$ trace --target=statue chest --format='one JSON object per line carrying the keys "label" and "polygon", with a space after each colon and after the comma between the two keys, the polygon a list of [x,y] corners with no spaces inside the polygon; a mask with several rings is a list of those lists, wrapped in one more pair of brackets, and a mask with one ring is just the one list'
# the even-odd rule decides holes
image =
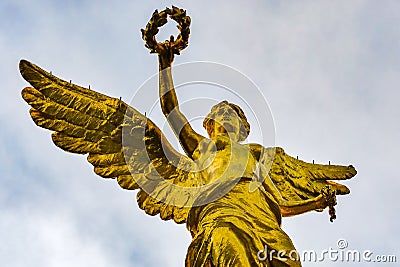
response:
{"label": "statue chest", "polygon": [[230,141],[229,138],[219,137],[212,140],[207,140],[199,145],[199,154],[200,156],[197,162],[202,174],[206,181],[211,182],[221,179],[225,179],[243,177],[251,178],[253,175],[253,170],[257,163],[250,151],[248,147],[238,143]]}

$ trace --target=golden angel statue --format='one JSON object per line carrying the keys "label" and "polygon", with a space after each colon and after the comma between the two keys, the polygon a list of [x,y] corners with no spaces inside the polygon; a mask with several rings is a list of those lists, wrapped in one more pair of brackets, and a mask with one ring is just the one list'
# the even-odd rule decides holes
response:
{"label": "golden angel statue", "polygon": [[[180,110],[174,87],[171,68],[174,57],[188,45],[190,19],[182,9],[171,7],[161,12],[155,11],[142,34],[148,48],[159,56],[159,93],[162,110],[186,154],[182,155],[170,145],[161,131],[150,119],[122,101],[62,80],[26,60],[20,60],[20,71],[23,77],[32,87],[23,88],[22,97],[31,107],[30,114],[34,122],[39,126],[53,131],[52,138],[55,145],[68,152],[88,155],[87,159],[94,167],[94,172],[103,178],[116,178],[122,188],[130,190],[138,189],[137,199],[140,208],[150,215],[159,215],[164,220],[173,220],[177,223],[185,223],[193,238],[187,252],[186,266],[301,266],[301,262],[286,255],[275,255],[263,261],[256,254],[267,245],[270,251],[295,251],[290,239],[281,228],[281,216],[291,216],[315,210],[320,211],[328,207],[332,221],[335,217],[336,195],[349,194],[347,186],[331,181],[349,179],[357,173],[353,166],[341,166],[307,163],[287,155],[282,148],[266,148],[259,144],[242,144],[249,134],[250,126],[241,108],[234,104],[224,101],[214,106],[203,122],[209,137],[201,136],[192,128],[184,114]],[[167,23],[168,16],[177,22],[181,33],[176,37],[159,44],[155,38],[159,27]]]}

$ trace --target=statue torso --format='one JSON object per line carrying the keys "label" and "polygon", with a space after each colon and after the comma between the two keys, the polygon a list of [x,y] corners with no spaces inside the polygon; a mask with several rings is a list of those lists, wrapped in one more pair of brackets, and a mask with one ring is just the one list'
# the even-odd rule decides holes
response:
{"label": "statue torso", "polygon": [[248,146],[231,141],[228,137],[222,136],[217,136],[212,139],[206,139],[201,142],[195,152],[197,157],[196,161],[205,181],[209,183],[219,180],[232,179],[240,177],[248,178],[252,179],[257,162],[253,156]]}

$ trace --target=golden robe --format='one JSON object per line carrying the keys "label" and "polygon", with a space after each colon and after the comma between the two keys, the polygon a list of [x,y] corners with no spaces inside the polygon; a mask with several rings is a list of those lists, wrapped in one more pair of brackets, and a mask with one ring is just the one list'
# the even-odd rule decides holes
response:
{"label": "golden robe", "polygon": [[[206,205],[192,208],[188,216],[187,226],[192,235],[193,239],[188,249],[186,260],[186,267],[215,267],[219,266],[223,267],[236,266],[244,267],[267,266],[301,266],[301,262],[294,259],[288,255],[296,255],[294,245],[288,236],[281,228],[281,215],[279,207],[272,197],[262,186],[251,193],[249,189],[251,181],[243,177],[229,192],[220,198]],[[278,251],[284,251],[284,255],[278,255]],[[267,247],[267,253],[260,253]],[[260,261],[259,255],[263,255]]]}

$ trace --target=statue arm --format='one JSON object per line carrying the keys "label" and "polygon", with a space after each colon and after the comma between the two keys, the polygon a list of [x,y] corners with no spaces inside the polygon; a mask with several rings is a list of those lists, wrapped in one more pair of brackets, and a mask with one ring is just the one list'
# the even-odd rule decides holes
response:
{"label": "statue arm", "polygon": [[328,205],[324,204],[326,201],[322,195],[320,195],[314,199],[310,199],[302,201],[286,201],[287,203],[288,204],[284,203],[280,204],[280,208],[282,216],[285,217],[293,216],[297,215],[311,211],[324,209]]}
{"label": "statue arm", "polygon": [[193,154],[198,145],[205,137],[195,132],[192,128],[184,114],[180,111],[177,97],[175,91],[172,76],[171,68],[173,59],[173,55],[168,48],[164,53],[159,53],[159,92],[161,107],[164,115],[165,115],[175,134],[178,138],[186,154],[193,159]]}
{"label": "statue arm", "polygon": [[[283,216],[292,216],[315,210],[320,211],[329,206],[331,220],[335,218],[333,205],[336,205],[336,194],[348,194],[348,189],[343,185],[326,180],[325,176],[331,179],[343,179],[354,176],[356,172],[353,167],[331,166],[320,166],[319,171],[323,170],[322,174],[325,180],[316,180],[313,175],[309,170],[300,169],[305,163],[289,156],[280,148],[265,148],[259,144],[248,144],[254,158],[259,161],[261,169],[261,173],[257,176],[265,178],[262,183],[265,190],[270,193],[279,205]],[[297,200],[298,198],[292,199],[295,196],[308,196],[307,199]],[[333,172],[328,172],[333,168]],[[317,176],[321,176],[320,171]]]}
{"label": "statue arm", "polygon": [[270,193],[279,204],[282,216],[286,217],[291,216],[298,215],[307,212],[315,210],[321,210],[331,205],[336,205],[336,201],[335,192],[328,189],[324,190],[321,194],[316,197],[304,200],[291,200],[289,201],[284,199],[279,191],[269,176],[270,175],[266,175],[263,185],[266,191]]}

